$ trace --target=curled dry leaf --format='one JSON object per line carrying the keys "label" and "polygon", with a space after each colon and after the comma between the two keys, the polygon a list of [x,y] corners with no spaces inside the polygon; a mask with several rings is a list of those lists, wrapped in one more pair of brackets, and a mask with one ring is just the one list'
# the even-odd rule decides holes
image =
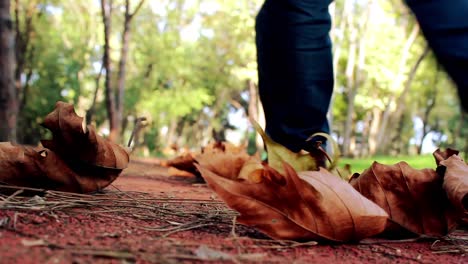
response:
{"label": "curled dry leaf", "polygon": [[62,157],[71,167],[80,167],[82,163],[93,166],[118,170],[122,170],[127,167],[129,160],[128,152],[120,146],[98,135],[92,125],[84,127],[83,122],[83,118],[78,116],[75,112],[73,105],[59,101],[56,104],[55,110],[46,116],[42,125],[51,131],[53,135],[53,140],[41,140],[43,146],[52,150]]}
{"label": "curled dry leaf", "polygon": [[[440,162],[440,166],[437,172],[444,171],[444,178],[443,187],[446,192],[449,199],[454,206],[457,211],[459,216],[464,217],[468,212],[468,165],[457,155],[453,155]],[[445,168],[442,171],[441,167]]]}
{"label": "curled dry leaf", "polygon": [[[218,175],[222,175],[222,177],[233,180],[238,178],[239,174],[242,169],[244,165],[250,158],[246,153],[238,152],[225,152],[222,150],[218,151],[214,151],[206,152],[197,156],[196,161],[200,164],[205,168],[209,170]],[[249,178],[248,172],[244,172],[244,180]]]}
{"label": "curled dry leaf", "polygon": [[55,153],[47,149],[38,150],[34,148],[25,146],[15,145],[6,142],[0,144],[0,182],[6,183],[12,185],[21,186],[44,189],[51,189],[61,191],[84,193],[100,190],[105,187],[116,178],[118,174],[109,174],[108,172],[96,170],[89,172],[82,172],[78,173],[69,168],[67,164]]}
{"label": "curled dry leaf", "polygon": [[48,179],[41,172],[37,164],[41,157],[40,153],[31,147],[29,147],[14,145],[8,142],[2,142],[0,145],[0,182],[19,186],[23,186],[26,181],[30,187],[34,187],[45,186],[49,185]]}
{"label": "curled dry leaf", "polygon": [[442,183],[443,179],[432,169],[417,170],[412,168],[405,162],[400,162],[394,165],[385,165],[374,162],[370,168],[364,171],[361,175],[355,173],[350,180],[350,184],[363,195],[383,208],[388,214],[390,220],[386,228],[386,235],[397,236],[408,235],[408,231],[414,235],[441,236],[445,235],[455,227],[455,218],[452,209],[447,201],[447,197],[442,187]]}
{"label": "curled dry leaf", "polygon": [[[323,169],[315,172],[302,172],[298,175],[292,167],[284,162],[284,174],[267,165],[262,165],[263,169],[259,172],[257,167],[252,165],[253,161],[229,154],[218,153],[217,155],[203,157],[197,166],[209,186],[232,208],[238,211],[242,215],[236,219],[241,223],[254,227],[273,238],[295,240],[319,240],[342,241],[359,240],[379,233],[384,229],[387,218],[387,214],[379,207],[361,195],[347,183]],[[234,176],[239,175],[243,169],[252,173],[243,179]],[[257,177],[260,172],[260,181]]]}
{"label": "curled dry leaf", "polygon": [[199,173],[195,166],[194,167],[195,158],[193,153],[186,153],[167,161],[164,165],[167,167],[171,168],[171,167],[176,169],[178,170],[185,171],[188,173],[199,176]]}
{"label": "curled dry leaf", "polygon": [[5,142],[0,145],[0,181],[8,184],[21,186],[83,193],[95,191],[102,189],[114,181],[129,162],[129,156],[125,149],[98,136],[92,126],[88,126],[86,130],[82,127],[83,118],[77,116],[71,104],[58,102],[54,111],[45,118],[44,126],[52,131],[53,139],[41,141],[47,149],[39,149],[23,146],[15,146]]}

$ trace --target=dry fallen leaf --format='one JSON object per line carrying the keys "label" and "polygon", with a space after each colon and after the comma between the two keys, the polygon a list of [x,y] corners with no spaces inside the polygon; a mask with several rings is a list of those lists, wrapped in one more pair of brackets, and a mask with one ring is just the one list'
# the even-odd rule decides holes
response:
{"label": "dry fallen leaf", "polygon": [[[241,216],[237,218],[240,223],[254,227],[273,238],[295,240],[320,240],[343,241],[359,240],[379,233],[384,229],[387,219],[387,214],[378,206],[361,195],[347,183],[323,169],[313,172],[300,172],[299,176],[292,167],[284,163],[284,174],[280,173],[268,165],[264,165],[260,182],[236,178],[234,175],[239,175],[247,160],[244,160],[244,165],[235,155],[224,153],[219,153],[211,157],[207,156],[200,160],[197,167],[208,184],[230,207],[240,212]],[[229,167],[230,169],[219,169],[219,167]]]}
{"label": "dry fallen leaf", "polygon": [[446,192],[449,199],[454,206],[458,213],[459,217],[465,217],[468,212],[468,166],[459,156],[455,154],[442,161],[440,161],[440,165],[437,172],[443,172],[444,181],[443,183],[443,187]]}
{"label": "dry fallen leaf", "polygon": [[434,170],[430,169],[417,170],[412,168],[405,162],[400,162],[394,165],[385,165],[374,162],[370,168],[364,171],[361,175],[355,174],[350,180],[350,184],[363,195],[373,201],[385,210],[388,214],[390,220],[386,229],[386,235],[397,236],[408,235],[408,231],[414,234],[432,236],[441,236],[445,235],[455,227],[455,218],[442,186],[443,179]]}
{"label": "dry fallen leaf", "polygon": [[129,157],[126,151],[118,145],[112,143],[97,135],[91,125],[87,130],[83,130],[82,123],[83,119],[76,115],[71,104],[57,102],[55,110],[46,117],[44,126],[50,129],[54,136],[53,140],[44,140],[42,144],[49,148],[41,149],[5,143],[0,143],[0,181],[7,184],[28,187],[83,193],[91,192],[103,189],[115,180],[128,163]]}
{"label": "dry fallen leaf", "polygon": [[164,166],[171,168],[171,172],[175,172],[174,168],[175,169],[189,173],[202,180],[200,173],[195,166],[196,159],[201,159],[204,157],[202,156],[211,155],[218,153],[229,153],[235,155],[240,154],[242,157],[242,159],[248,159],[248,156],[245,152],[245,146],[236,146],[228,142],[218,141],[209,144],[202,148],[200,152],[190,152],[184,153],[176,157],[165,162]]}
{"label": "dry fallen leaf", "polygon": [[98,167],[121,170],[127,167],[129,160],[128,152],[120,146],[98,135],[92,125],[84,127],[83,122],[83,118],[78,116],[75,112],[73,105],[58,101],[54,110],[44,118],[43,126],[47,128],[53,133],[53,140],[41,140],[43,146],[54,151],[72,167],[79,167],[84,164]]}
{"label": "dry fallen leaf", "polygon": [[[41,163],[44,158],[41,154],[33,148],[19,145],[13,145],[8,142],[2,142],[0,145],[0,182],[12,185],[21,186],[25,186],[37,188],[46,188],[58,184],[51,179],[50,179],[41,171],[39,163]],[[71,179],[67,178],[61,181],[69,183],[67,182]]]}
{"label": "dry fallen leaf", "polygon": [[38,150],[31,147],[16,145],[12,145],[8,142],[0,143],[0,182],[11,185],[71,192],[86,193],[103,189],[111,183],[120,174],[113,171],[109,172],[109,169],[95,168],[91,170],[82,169],[78,171],[72,170],[57,154],[50,150],[46,149]]}
{"label": "dry fallen leaf", "polygon": [[215,153],[224,152],[236,154],[243,153],[247,152],[246,151],[245,146],[237,146],[229,142],[223,141],[216,141],[214,142],[209,144],[201,149],[201,153]]}
{"label": "dry fallen leaf", "polygon": [[[209,152],[205,152],[197,156],[196,161],[201,164],[205,168],[211,171],[216,174],[221,175],[226,178],[231,179],[237,179],[241,170],[244,165],[250,158],[247,153],[241,153],[217,151],[213,151]],[[248,176],[245,177],[248,178]]]}
{"label": "dry fallen leaf", "polygon": [[169,167],[167,171],[167,174],[172,177],[192,178],[196,177],[196,175],[190,172],[185,170],[181,170],[174,167]]}
{"label": "dry fallen leaf", "polygon": [[258,158],[254,157],[250,157],[242,166],[237,178],[240,179],[246,180],[251,182],[258,183],[262,181],[263,170],[263,166],[258,159]]}
{"label": "dry fallen leaf", "polygon": [[171,168],[172,167],[178,170],[185,171],[188,173],[195,175],[200,175],[198,171],[194,165],[195,159],[195,157],[193,153],[185,153],[165,162],[164,166]]}

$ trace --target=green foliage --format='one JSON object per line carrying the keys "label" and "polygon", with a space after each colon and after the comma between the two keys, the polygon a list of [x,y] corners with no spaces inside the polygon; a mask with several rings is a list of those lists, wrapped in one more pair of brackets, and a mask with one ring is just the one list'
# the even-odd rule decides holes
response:
{"label": "green foliage", "polygon": [[[264,0],[198,0],[162,0],[158,1],[146,1],[132,22],[129,56],[127,66],[124,116],[147,117],[150,124],[144,131],[145,145],[152,153],[156,153],[171,143],[197,148],[208,141],[214,132],[219,133],[233,127],[228,117],[238,107],[247,109],[247,80],[257,82],[254,19]],[[33,56],[27,59],[22,78],[22,86],[28,88],[20,118],[20,141],[35,145],[45,132],[39,126],[42,117],[52,109],[57,99],[73,103],[82,116],[91,106],[97,83],[98,88],[95,114],[92,121],[102,132],[107,125],[102,78],[96,82],[103,54],[103,28],[99,1],[87,0],[80,1],[20,0],[20,30],[25,30],[24,22],[27,6],[33,5],[37,16],[32,16],[34,33],[29,40]],[[410,70],[426,45],[420,36],[411,48],[406,65],[400,65],[403,46],[415,22],[399,1],[372,1],[335,0],[335,33],[344,37],[334,37],[342,48],[336,71],[337,88],[332,109],[334,130],[342,136],[347,113],[349,89],[345,73],[350,57],[349,51],[351,28],[356,28],[359,40],[364,40],[365,58],[359,74],[354,73],[358,90],[355,100],[354,124],[368,122],[369,113],[376,109],[383,111],[388,107],[390,114],[396,111],[396,99],[401,95]],[[435,73],[439,70],[432,57],[423,62],[404,101],[405,107],[401,122],[390,123],[388,135],[398,133],[400,145],[386,150],[407,153],[413,147],[410,143],[416,133],[412,124],[415,118],[423,119],[435,92],[437,100],[426,121],[430,130],[444,134],[442,145],[454,146],[460,149],[466,148],[467,125],[461,116],[455,90],[445,75],[439,74],[435,83]],[[112,86],[116,87],[118,64],[120,51],[124,1],[115,1],[112,18],[111,57],[113,67]],[[364,144],[357,148],[365,148],[365,132],[355,129],[354,133]],[[344,6],[352,3],[351,20],[342,13]],[[244,132],[251,149],[256,141]],[[363,22],[371,7],[369,22],[365,28]],[[133,126],[128,125],[123,133],[128,136]],[[28,83],[24,82],[29,69],[32,73]],[[133,11],[138,1],[130,1]],[[345,28],[337,29],[344,22]]]}

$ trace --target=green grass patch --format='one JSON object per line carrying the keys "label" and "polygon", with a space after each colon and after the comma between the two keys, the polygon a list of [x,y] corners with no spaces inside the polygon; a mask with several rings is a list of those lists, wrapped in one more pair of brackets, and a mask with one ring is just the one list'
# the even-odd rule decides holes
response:
{"label": "green grass patch", "polygon": [[405,161],[412,167],[416,169],[431,168],[435,169],[436,165],[432,154],[426,154],[428,155],[412,156],[377,156],[369,158],[341,158],[339,162],[339,167],[343,167],[346,163],[351,165],[351,171],[361,173],[366,169],[370,167],[374,161],[384,164],[388,165],[392,165],[401,161]]}

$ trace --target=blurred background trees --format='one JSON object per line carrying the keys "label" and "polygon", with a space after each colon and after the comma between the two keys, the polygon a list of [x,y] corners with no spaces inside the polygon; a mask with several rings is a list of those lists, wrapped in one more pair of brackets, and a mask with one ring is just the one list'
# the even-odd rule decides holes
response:
{"label": "blurred background trees", "polygon": [[[74,103],[79,115],[87,117],[87,122],[95,125],[101,133],[122,144],[128,139],[138,117],[147,117],[148,124],[137,138],[137,152],[142,155],[169,154],[175,150],[187,148],[198,148],[211,140],[228,140],[249,146],[249,151],[255,151],[255,134],[249,126],[247,116],[261,121],[263,115],[257,94],[257,83],[254,22],[263,0],[164,0],[156,1],[134,0],[0,0],[0,60],[7,63],[0,64],[1,140],[10,140],[26,144],[37,144],[45,132],[40,126],[43,116],[52,110],[57,99]],[[409,11],[400,0],[336,0],[329,9],[334,20],[331,36],[334,41],[335,92],[330,112],[333,134],[346,156],[357,156],[415,154],[434,150],[435,146],[448,146],[467,151],[468,124],[459,104],[455,88],[428,48],[417,24]]]}

